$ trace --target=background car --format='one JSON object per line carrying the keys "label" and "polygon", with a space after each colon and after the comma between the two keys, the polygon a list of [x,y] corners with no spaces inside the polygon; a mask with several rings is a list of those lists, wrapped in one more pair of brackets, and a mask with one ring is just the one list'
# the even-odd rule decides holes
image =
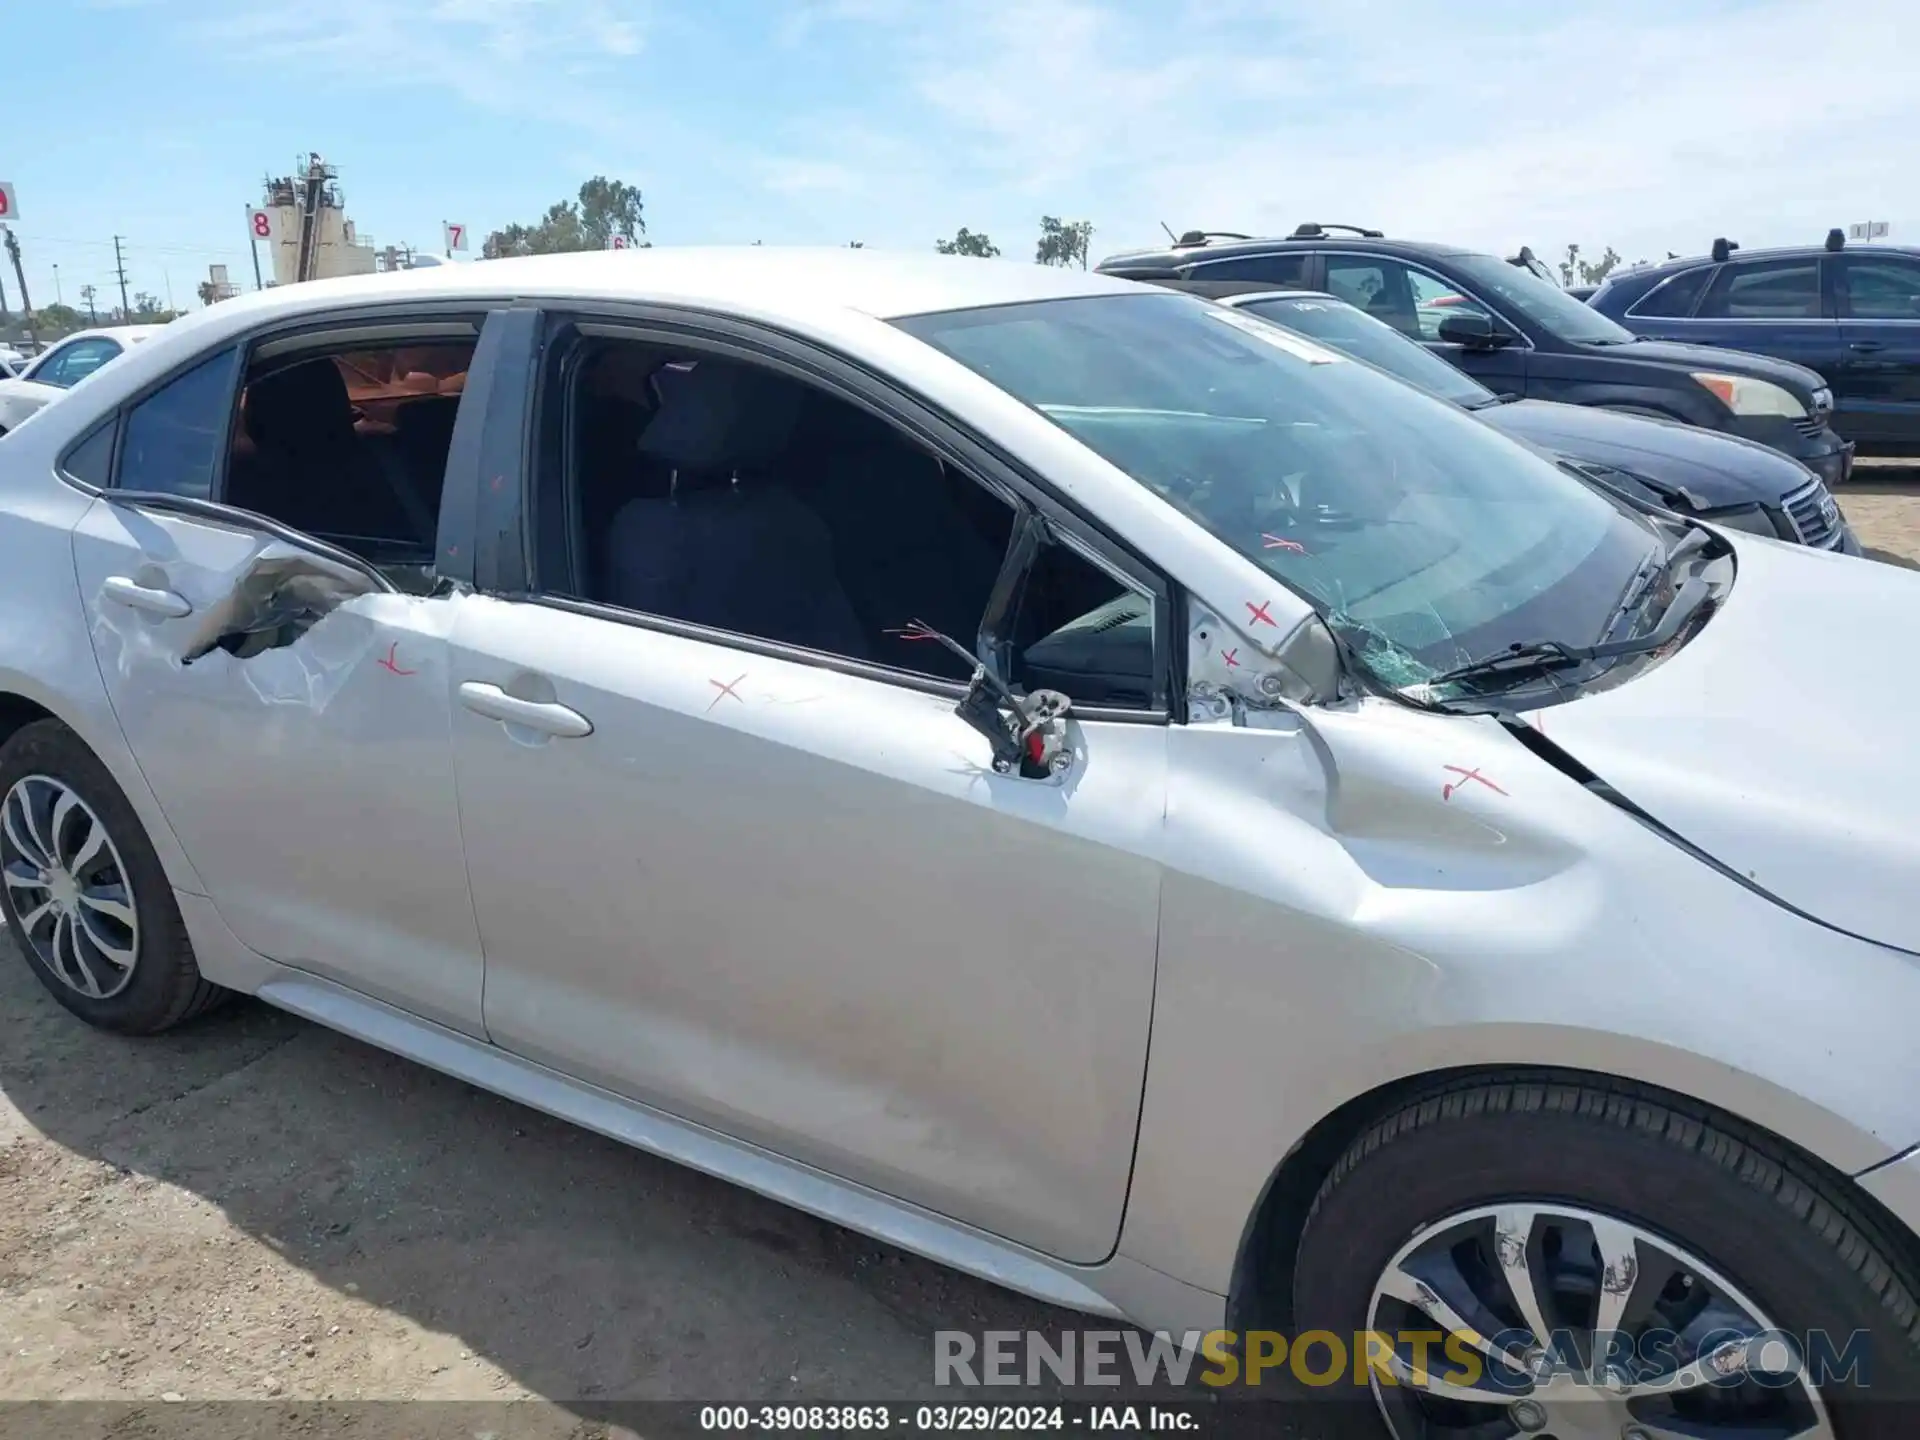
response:
{"label": "background car", "polygon": [[1503,434],[1547,450],[1591,480],[1675,510],[1754,533],[1857,555],[1862,550],[1824,483],[1803,464],[1755,442],[1665,420],[1496,393],[1383,322],[1328,293],[1274,290],[1225,282],[1164,282],[1168,287],[1195,292],[1319,340],[1470,411]]}
{"label": "background car", "polygon": [[1722,239],[1708,253],[1609,275],[1588,303],[1635,334],[1657,340],[1726,346],[1772,356],[1817,370],[1829,381],[1834,397],[1833,427],[1866,454],[1920,456],[1920,249],[1871,244],[1848,248],[1837,230],[1825,244],[1746,251]]}
{"label": "background car", "polygon": [[1250,281],[1273,287],[1329,291],[1420,341],[1490,387],[1519,396],[1657,415],[1759,441],[1803,462],[1832,487],[1849,474],[1852,451],[1827,424],[1833,399],[1824,379],[1812,370],[1769,357],[1700,346],[1644,341],[1551,283],[1508,261],[1450,246],[1390,239],[1371,231],[1334,235],[1339,226],[1303,225],[1285,239],[1211,241],[1203,236],[1167,249],[1111,256],[1095,267],[1104,273],[1145,280]]}
{"label": "background car", "polygon": [[152,324],[91,329],[76,332],[45,350],[14,377],[0,381],[0,435],[14,428],[38,410],[61,396],[67,389],[134,346],[161,332],[164,326]]}

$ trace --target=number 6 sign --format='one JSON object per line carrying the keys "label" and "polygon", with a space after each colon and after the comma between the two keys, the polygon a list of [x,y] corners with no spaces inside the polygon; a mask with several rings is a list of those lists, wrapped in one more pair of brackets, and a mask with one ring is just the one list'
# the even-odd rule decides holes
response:
{"label": "number 6 sign", "polygon": [[450,222],[443,222],[444,249],[448,252],[467,250],[467,225]]}

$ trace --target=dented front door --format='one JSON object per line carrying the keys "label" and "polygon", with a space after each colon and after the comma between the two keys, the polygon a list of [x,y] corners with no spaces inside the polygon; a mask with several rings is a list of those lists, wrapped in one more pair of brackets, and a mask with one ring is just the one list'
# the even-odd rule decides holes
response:
{"label": "dented front door", "polygon": [[277,961],[319,974],[469,1033],[482,1034],[480,950],[461,848],[450,751],[446,641],[458,597],[425,599],[391,592],[346,565],[248,526],[241,511],[229,521],[98,499],[73,534],[75,562],[98,660],[128,745],[221,915],[245,944]]}

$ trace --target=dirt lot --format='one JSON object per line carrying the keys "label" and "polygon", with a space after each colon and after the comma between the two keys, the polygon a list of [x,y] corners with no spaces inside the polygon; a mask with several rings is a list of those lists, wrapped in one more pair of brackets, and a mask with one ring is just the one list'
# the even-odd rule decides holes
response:
{"label": "dirt lot", "polygon": [[[47,998],[0,935],[0,1400],[83,1399],[165,1402],[247,1398],[549,1400],[520,1410],[513,1434],[571,1434],[601,1401],[900,1398],[930,1393],[935,1329],[1061,1329],[1071,1318],[564,1125],[254,1004],[239,1004],[175,1036],[130,1043],[88,1031]],[[1867,546],[1920,569],[1920,474],[1883,474],[1841,496]]]}

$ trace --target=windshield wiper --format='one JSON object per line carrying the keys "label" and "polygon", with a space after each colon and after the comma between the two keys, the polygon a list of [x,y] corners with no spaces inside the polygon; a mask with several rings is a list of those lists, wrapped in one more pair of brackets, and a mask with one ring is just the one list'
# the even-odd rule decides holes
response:
{"label": "windshield wiper", "polygon": [[[1705,580],[1695,577],[1682,584],[1655,628],[1645,635],[1586,645],[1570,645],[1555,639],[1515,643],[1504,651],[1477,659],[1436,675],[1423,682],[1426,687],[1469,680],[1496,678],[1517,678],[1546,673],[1594,661],[1641,654],[1656,650],[1671,642],[1711,596],[1711,588]],[[1640,585],[1636,583],[1627,608],[1638,601]]]}
{"label": "windshield wiper", "polygon": [[1512,392],[1501,392],[1486,395],[1464,403],[1464,407],[1470,411],[1478,411],[1511,403],[1522,397]]}

